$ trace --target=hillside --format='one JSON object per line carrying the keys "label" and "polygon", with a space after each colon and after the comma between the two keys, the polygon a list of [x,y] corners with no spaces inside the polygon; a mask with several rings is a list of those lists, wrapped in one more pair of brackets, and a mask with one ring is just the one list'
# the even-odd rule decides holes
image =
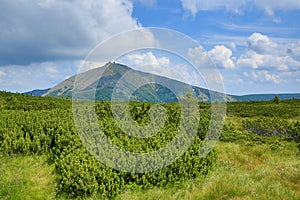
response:
{"label": "hillside", "polygon": [[36,96],[41,96],[48,92],[51,88],[46,88],[48,89],[37,89],[23,93],[26,94]]}
{"label": "hillside", "polygon": [[[96,88],[96,94],[95,96],[96,100],[110,100],[112,97],[113,90],[117,83],[123,75],[130,72],[131,78],[133,80],[141,80],[147,82],[151,82],[151,84],[146,84],[134,92],[131,96],[131,100],[150,102],[177,102],[178,100],[175,96],[185,96],[186,92],[193,90],[192,91],[199,101],[210,102],[212,98],[212,96],[220,101],[235,101],[232,95],[227,95],[217,92],[189,85],[185,83],[164,77],[131,69],[127,66],[115,63],[107,63],[105,66],[93,69],[78,75],[77,77],[73,76],[62,82],[49,90],[44,96],[46,95],[58,97],[72,97],[72,91],[74,86],[75,78],[77,78],[77,84],[79,81],[81,85],[79,87],[82,98],[94,98],[92,97],[86,97],[92,90]],[[177,93],[176,95],[168,88],[160,84],[155,83],[164,83],[173,88]],[[127,82],[126,88],[133,88],[135,87],[134,83]],[[124,100],[127,98],[120,95],[117,100]],[[99,80],[99,74],[102,74],[101,79]]]}
{"label": "hillside", "polygon": [[274,99],[275,96],[277,96],[281,99],[283,100],[290,99],[300,99],[300,93],[294,93],[288,94],[288,93],[286,94],[254,94],[238,96],[234,96],[235,100],[240,101],[268,101]]}

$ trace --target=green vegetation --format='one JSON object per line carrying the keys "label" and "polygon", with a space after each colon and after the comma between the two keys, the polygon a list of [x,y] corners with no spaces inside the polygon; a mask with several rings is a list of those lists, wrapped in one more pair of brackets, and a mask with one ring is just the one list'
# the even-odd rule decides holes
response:
{"label": "green vegetation", "polygon": [[294,143],[283,142],[284,149],[280,151],[271,151],[268,144],[250,145],[246,145],[238,143],[219,142],[215,148],[219,158],[215,170],[210,173],[208,177],[199,177],[195,179],[186,181],[162,188],[156,188],[148,190],[136,189],[127,191],[120,195],[115,199],[120,200],[126,199],[134,200],[143,199],[147,200],[166,199],[225,199],[273,199],[277,200],[284,199],[299,199],[300,195],[299,189],[300,183],[300,164],[298,151]]}
{"label": "green vegetation", "polygon": [[250,118],[267,117],[276,117],[280,118],[289,119],[300,120],[300,99],[289,99],[291,100],[286,100],[282,101],[278,104],[273,103],[272,101],[268,101],[264,102],[265,101],[249,102],[233,102],[227,103],[227,116],[230,117]]}
{"label": "green vegetation", "polygon": [[[90,199],[100,198],[133,199],[233,199],[299,199],[300,175],[300,118],[300,100],[282,100],[277,103],[273,101],[263,102],[236,102],[227,104],[228,114],[222,135],[214,150],[207,157],[200,159],[198,155],[210,121],[210,105],[205,103],[199,103],[200,117],[197,137],[186,153],[168,167],[154,172],[140,174],[119,172],[106,166],[90,155],[82,144],[76,132],[72,116],[71,103],[70,99],[59,99],[48,97],[36,97],[19,94],[0,92],[0,199],[65,199],[79,197]],[[131,137],[121,131],[113,119],[109,102],[101,101],[96,103],[96,111],[99,123],[111,141],[122,148],[134,152],[148,152],[157,150],[164,146],[175,137],[178,127],[180,112],[180,106],[176,103],[162,104],[167,112],[166,124],[157,135],[146,139],[142,139]],[[149,109],[154,103],[131,102],[129,106],[132,118],[140,125],[146,125],[150,122]]]}
{"label": "green vegetation", "polygon": [[47,163],[47,156],[38,156],[34,155],[28,156],[10,156],[0,155],[0,161],[1,159],[0,168],[0,199],[9,199],[13,200],[18,199],[53,199],[55,196],[55,175],[53,174],[54,166]]}
{"label": "green vegetation", "polygon": [[280,98],[276,95],[272,101],[276,104],[279,104],[280,100]]}
{"label": "green vegetation", "polygon": [[[23,111],[18,103],[13,104],[10,99],[14,99],[14,102],[20,102],[19,98],[25,101],[21,101],[25,106],[32,101],[33,97],[28,97],[28,99],[23,95],[17,95],[6,98],[0,114],[0,150],[2,154],[10,156],[15,155],[45,155],[49,157],[49,162],[54,164],[57,178],[57,195],[65,194],[71,197],[84,196],[88,196],[98,192],[105,197],[112,197],[122,192],[126,187],[139,186],[143,188],[150,188],[156,186],[162,186],[187,179],[194,178],[200,175],[206,175],[213,166],[216,161],[216,155],[213,150],[204,158],[199,158],[199,153],[202,142],[200,138],[204,133],[199,128],[198,136],[186,152],[172,164],[160,170],[141,174],[119,172],[106,166],[97,160],[87,152],[75,130],[71,109],[67,109],[67,104],[71,104],[69,100],[60,100],[53,99],[55,102],[52,107],[47,107],[43,110],[38,110],[33,106],[40,106],[39,103],[31,103],[32,109]],[[171,104],[164,105],[168,115],[165,125],[156,136],[143,140],[138,138],[130,137],[119,128],[114,120],[111,112],[110,112],[110,102],[96,102],[96,112],[99,118],[99,122],[103,130],[113,143],[124,149],[134,152],[150,152],[159,149],[167,144],[176,135],[180,116],[180,106]],[[130,107],[132,118],[141,125],[145,125],[149,123],[150,119],[147,113],[152,105],[151,103],[145,103],[131,102]],[[207,114],[199,123],[204,128],[208,126],[209,119]],[[51,104],[51,98],[44,99],[40,97],[35,100]],[[116,158],[115,162],[127,162],[127,160]],[[171,156],[172,152],[167,152],[166,156]],[[182,140],[178,140],[178,146],[181,145]],[[97,151],[97,147],[92,147]],[[66,105],[60,103],[64,102]]]}

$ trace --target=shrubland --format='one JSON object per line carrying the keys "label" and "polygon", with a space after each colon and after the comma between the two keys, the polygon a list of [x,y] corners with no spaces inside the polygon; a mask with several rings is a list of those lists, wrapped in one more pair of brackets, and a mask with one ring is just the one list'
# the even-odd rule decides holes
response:
{"label": "shrubland", "polygon": [[[0,197],[6,199],[33,199],[54,198],[92,198],[143,199],[156,199],[164,196],[168,199],[197,199],[206,198],[210,199],[247,198],[255,198],[268,199],[275,195],[275,199],[287,198],[288,199],[299,198],[300,194],[295,189],[300,186],[300,165],[299,157],[300,141],[300,101],[297,99],[280,101],[279,103],[270,102],[239,102],[227,103],[227,116],[224,128],[215,149],[202,159],[198,155],[210,122],[210,104],[204,103],[199,103],[199,124],[196,138],[187,151],[172,164],[160,170],[144,173],[133,173],[121,172],[105,165],[90,154],[82,143],[74,125],[70,99],[59,99],[48,97],[36,97],[20,94],[0,92],[0,152],[1,158]],[[161,104],[167,112],[166,124],[155,136],[144,139],[129,136],[120,129],[114,120],[110,109],[110,102],[98,101],[95,106],[99,124],[112,142],[123,149],[134,152],[150,152],[162,148],[174,138],[177,132],[181,110],[177,103]],[[130,102],[130,109],[131,117],[142,126],[150,122],[149,110],[153,103],[143,102]],[[26,190],[35,192],[36,196],[32,196],[29,192],[21,192]],[[36,178],[32,178],[36,172],[41,175]],[[267,187],[269,194],[265,194],[264,187]],[[13,174],[19,174],[20,178],[16,178]],[[281,175],[285,180],[276,178]],[[42,190],[49,191],[43,194]]]}

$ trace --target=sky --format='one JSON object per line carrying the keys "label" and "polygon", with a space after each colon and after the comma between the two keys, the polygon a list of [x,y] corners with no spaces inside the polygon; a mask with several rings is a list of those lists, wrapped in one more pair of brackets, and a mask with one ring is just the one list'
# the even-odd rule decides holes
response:
{"label": "sky", "polygon": [[[0,1],[0,90],[16,92],[23,92],[38,89],[50,88],[69,77],[77,73],[86,56],[98,45],[115,35],[126,31],[150,27],[157,27],[170,29],[186,35],[196,41],[200,45],[197,49],[209,57],[216,66],[222,76],[224,87],[227,93],[240,95],[258,93],[300,93],[300,0],[294,0],[133,0],[21,0],[7,1]],[[121,60],[130,66],[138,64],[149,65],[168,65],[173,72],[179,74],[185,70],[183,63],[168,54],[155,51],[141,51]],[[150,33],[151,39],[156,40],[155,35]]]}

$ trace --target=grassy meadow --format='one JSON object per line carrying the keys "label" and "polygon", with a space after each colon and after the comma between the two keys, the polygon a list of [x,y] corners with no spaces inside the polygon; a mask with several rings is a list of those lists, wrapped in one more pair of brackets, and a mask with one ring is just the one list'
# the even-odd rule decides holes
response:
{"label": "grassy meadow", "polygon": [[[270,144],[263,144],[253,145],[240,143],[219,142],[215,147],[219,157],[218,162],[213,171],[210,172],[208,176],[185,181],[161,188],[156,188],[145,190],[137,188],[131,188],[114,198],[120,200],[126,199],[130,200],[147,199],[151,200],[162,199],[248,199],[300,199],[300,155],[295,143],[284,142],[279,150],[273,151]],[[53,165],[47,164],[47,159],[42,156],[32,156],[12,157],[1,156],[1,163],[0,168],[2,173],[0,177],[1,182],[0,195],[1,199],[70,199],[66,196],[55,197],[55,176],[53,173]],[[102,199],[101,195],[96,195],[85,198],[92,199],[97,198]]]}
{"label": "grassy meadow", "polygon": [[[0,140],[0,199],[112,199],[121,200],[154,199],[256,199],[300,199],[300,166],[299,137],[299,124],[300,100],[287,100],[276,104],[269,102],[229,103],[226,121],[223,133],[215,147],[217,158],[208,173],[200,174],[193,178],[182,177],[163,185],[151,185],[146,188],[139,181],[128,184],[124,184],[124,188],[114,196],[103,196],[100,190],[75,196],[67,192],[69,190],[60,190],[62,186],[68,187],[61,182],[63,175],[57,171],[60,169],[52,155],[55,150],[51,150],[53,146],[49,145],[49,151],[41,145],[41,150],[35,149],[31,146],[18,146],[18,143],[6,143],[7,138],[5,130],[9,132],[8,127],[2,127],[9,122],[1,121]],[[40,108],[34,110],[34,106],[50,105],[49,110],[61,109],[68,109],[69,100],[46,98],[47,102],[42,97],[26,97],[22,95],[14,97],[13,101],[19,102],[18,99],[25,99],[29,102],[39,102],[32,105],[31,110],[23,112],[40,112]],[[2,107],[0,111],[4,117],[12,118],[6,112],[20,110],[23,105],[13,104],[7,99],[11,99],[10,94],[2,94]],[[70,157],[57,156],[62,159]],[[20,136],[15,136],[19,142]],[[29,151],[22,151],[27,147]],[[18,106],[16,110],[12,105]],[[48,152],[43,153],[44,149]]]}

